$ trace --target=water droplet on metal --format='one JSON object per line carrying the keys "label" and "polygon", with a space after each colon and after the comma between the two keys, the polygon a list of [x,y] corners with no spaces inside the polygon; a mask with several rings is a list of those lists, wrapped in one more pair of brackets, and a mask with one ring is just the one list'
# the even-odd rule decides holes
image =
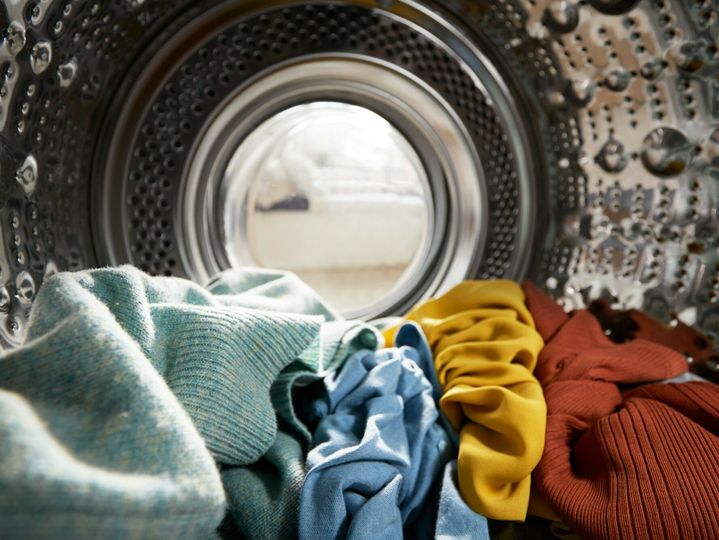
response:
{"label": "water droplet on metal", "polygon": [[682,44],[680,48],[680,56],[678,60],[678,66],[680,70],[689,73],[695,73],[700,71],[707,63],[711,61],[711,54],[707,54],[707,43],[701,40],[697,41],[688,41]]}
{"label": "water droplet on metal", "polygon": [[560,91],[556,90],[552,90],[547,93],[547,98],[550,104],[555,107],[560,107],[566,104],[566,100],[564,96]]}
{"label": "water droplet on metal", "polygon": [[612,91],[619,92],[626,90],[633,76],[629,72],[622,70],[612,70],[605,78],[605,86]]}
{"label": "water droplet on metal", "polygon": [[52,60],[52,48],[50,43],[46,41],[35,43],[31,51],[31,66],[34,73],[39,74],[46,70]]}
{"label": "water droplet on metal", "polygon": [[72,57],[72,59],[64,63],[59,66],[57,71],[59,79],[60,85],[63,89],[69,87],[72,83],[75,77],[78,68],[76,59]]}
{"label": "water droplet on metal", "polygon": [[47,12],[48,8],[52,4],[53,0],[37,0],[35,4],[30,12],[30,23],[34,26],[38,26],[43,20]]}
{"label": "water droplet on metal", "polygon": [[642,77],[648,80],[653,80],[657,79],[667,66],[667,63],[661,59],[657,59],[646,62],[641,68],[640,73]]}
{"label": "water droplet on metal", "polygon": [[21,304],[30,304],[35,296],[36,288],[34,280],[31,274],[27,271],[21,271],[16,278],[16,295]]}
{"label": "water droplet on metal", "polygon": [[39,23],[42,12],[41,8],[39,4],[35,4],[37,5],[34,5],[31,11],[30,18],[32,24],[35,25]]}
{"label": "water droplet on metal", "polygon": [[58,269],[57,266],[54,261],[50,260],[49,259],[46,265],[46,266],[44,275],[46,279],[58,273]]}
{"label": "water droplet on metal", "polygon": [[596,161],[605,171],[613,173],[620,172],[625,169],[629,162],[629,158],[622,143],[611,137],[596,156]]}
{"label": "water droplet on metal", "polygon": [[694,155],[694,147],[680,131],[666,127],[660,127],[649,133],[643,142],[641,156],[643,164],[647,170],[660,177],[673,177],[679,175],[689,167]]}
{"label": "water droplet on metal", "polygon": [[24,47],[26,43],[26,35],[24,26],[16,21],[12,21],[5,32],[5,36],[8,46],[9,52],[13,55],[17,55]]}
{"label": "water droplet on metal", "polygon": [[564,0],[560,0],[552,3],[544,12],[542,21],[548,27],[557,32],[566,33],[573,31],[577,26],[579,22],[579,10],[575,4]]}
{"label": "water droplet on metal", "polygon": [[6,313],[10,310],[11,299],[7,289],[4,285],[0,287],[0,312]]}
{"label": "water droplet on metal", "polygon": [[596,84],[592,81],[588,79],[573,79],[570,83],[570,96],[568,96],[575,105],[579,107],[585,107],[591,103],[596,93]]}
{"label": "water droplet on metal", "polygon": [[7,324],[10,332],[14,335],[16,335],[20,333],[21,326],[20,325],[19,320],[14,317],[10,317]]}
{"label": "water droplet on metal", "polygon": [[36,160],[33,155],[28,155],[22,165],[16,172],[16,179],[23,187],[27,195],[30,194],[35,190],[38,176],[38,165]]}

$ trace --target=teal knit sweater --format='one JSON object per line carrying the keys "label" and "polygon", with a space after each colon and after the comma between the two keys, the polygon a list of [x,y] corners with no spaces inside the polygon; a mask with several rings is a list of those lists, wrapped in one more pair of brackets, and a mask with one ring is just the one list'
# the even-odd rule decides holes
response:
{"label": "teal knit sweater", "polygon": [[[2,538],[201,538],[211,536],[225,513],[227,498],[250,516],[241,529],[266,534],[252,519],[273,512],[250,490],[252,482],[233,483],[226,498],[215,461],[227,470],[254,470],[249,465],[277,455],[267,451],[290,437],[277,437],[277,416],[298,439],[291,457],[303,446],[306,430],[296,418],[290,397],[293,385],[333,368],[356,343],[372,343],[374,334],[365,328],[339,322],[322,326],[323,321],[338,317],[308,288],[292,275],[274,272],[239,271],[224,275],[207,290],[177,278],[151,278],[130,267],[56,275],[45,283],[34,304],[25,345],[0,356],[0,529]],[[281,488],[289,477],[275,474],[272,481]],[[301,471],[294,471],[289,484],[296,483]]]}

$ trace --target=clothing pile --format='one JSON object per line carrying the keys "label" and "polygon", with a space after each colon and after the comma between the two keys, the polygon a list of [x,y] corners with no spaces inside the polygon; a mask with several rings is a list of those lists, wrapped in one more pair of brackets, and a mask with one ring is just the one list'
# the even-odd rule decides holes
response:
{"label": "clothing pile", "polygon": [[603,302],[569,314],[533,285],[501,281],[470,281],[418,306],[393,327],[345,320],[292,273],[254,269],[234,270],[220,275],[206,288],[178,278],[152,278],[131,267],[57,274],[45,282],[33,306],[25,344],[0,355],[0,538],[259,538],[439,538],[713,538],[719,536],[719,386],[692,372],[706,365],[714,344],[687,326],[668,327],[639,312],[616,312]]}

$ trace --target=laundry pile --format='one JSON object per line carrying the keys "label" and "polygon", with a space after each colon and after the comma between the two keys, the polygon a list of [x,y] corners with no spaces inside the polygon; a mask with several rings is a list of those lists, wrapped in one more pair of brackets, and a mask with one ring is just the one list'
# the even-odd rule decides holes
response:
{"label": "laundry pile", "polygon": [[463,282],[443,296],[423,303],[392,327],[345,320],[293,274],[256,269],[235,270],[222,274],[206,288],[178,278],[152,278],[131,267],[58,274],[44,282],[33,307],[25,344],[0,356],[0,538],[258,538],[439,538],[714,538],[719,536],[719,386],[687,370],[702,367],[714,344],[689,327],[667,327],[638,312],[618,312],[601,303],[569,314],[536,287],[507,281]]}

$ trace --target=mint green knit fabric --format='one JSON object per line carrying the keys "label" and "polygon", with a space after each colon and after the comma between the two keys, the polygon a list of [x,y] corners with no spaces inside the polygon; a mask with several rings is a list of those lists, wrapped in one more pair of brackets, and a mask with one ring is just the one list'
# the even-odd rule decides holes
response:
{"label": "mint green knit fabric", "polygon": [[279,432],[272,447],[259,461],[248,466],[223,467],[222,478],[228,498],[228,522],[224,528],[226,538],[234,538],[237,533],[249,539],[273,540],[288,539],[297,537],[300,496],[305,474],[306,455],[312,444],[312,435],[298,416],[294,406],[297,401],[314,399],[304,394],[309,386],[339,368],[349,356],[361,349],[373,350],[383,344],[383,338],[374,327],[354,321],[345,321],[313,290],[291,273],[265,270],[246,270],[228,272],[220,275],[208,288],[215,294],[228,294],[247,289],[245,294],[235,294],[233,301],[244,305],[300,314],[321,316],[326,322],[322,326],[318,338],[279,374],[271,388],[271,399],[280,422]]}
{"label": "mint green knit fabric", "polygon": [[[209,538],[225,513],[226,499],[215,462],[235,467],[257,463],[276,442],[277,422],[273,401],[285,402],[293,386],[305,374],[324,370],[322,350],[338,350],[342,346],[322,341],[321,321],[336,315],[319,312],[314,293],[286,275],[247,271],[224,275],[208,290],[181,279],[151,278],[130,267],[54,275],[42,287],[33,306],[26,344],[0,356],[0,538]],[[251,507],[255,498],[252,491],[236,491],[230,499]],[[295,421],[291,403],[279,415]]]}

